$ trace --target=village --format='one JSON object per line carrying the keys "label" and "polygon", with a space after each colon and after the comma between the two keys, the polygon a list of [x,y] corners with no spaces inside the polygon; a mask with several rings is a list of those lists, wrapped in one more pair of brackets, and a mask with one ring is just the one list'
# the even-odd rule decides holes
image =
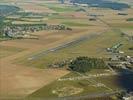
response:
{"label": "village", "polygon": [[109,59],[108,64],[111,68],[116,69],[133,69],[133,57],[128,55],[125,55],[125,52],[124,52],[118,49],[122,46],[123,46],[123,44],[119,42],[120,43],[118,43],[114,45],[110,48],[107,48],[106,51],[110,53],[111,53],[111,57]]}
{"label": "village", "polygon": [[27,37],[32,38],[38,39],[37,38],[35,34],[34,36],[30,33],[32,33],[44,30],[67,30],[71,31],[72,29],[68,27],[67,27],[64,25],[54,25],[40,24],[25,24],[23,25],[14,25],[6,26],[3,30],[3,35],[4,37],[17,38],[29,38]]}

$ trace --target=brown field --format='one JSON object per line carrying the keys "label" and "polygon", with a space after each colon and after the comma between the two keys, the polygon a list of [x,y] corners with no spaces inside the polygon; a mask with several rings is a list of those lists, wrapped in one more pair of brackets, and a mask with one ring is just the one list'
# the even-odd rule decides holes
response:
{"label": "brown field", "polygon": [[[28,49],[24,51],[18,53],[1,59],[0,62],[0,67],[1,71],[0,80],[1,84],[0,85],[0,100],[3,97],[7,97],[24,96],[29,94],[40,88],[45,85],[57,79],[57,78],[62,76],[69,72],[61,70],[54,70],[50,69],[44,70],[33,68],[17,65],[13,64],[12,61],[13,60],[18,57],[20,57],[33,51],[37,49],[38,48],[34,46],[36,49]],[[9,41],[7,44],[10,45]],[[18,46],[19,48],[19,43]],[[16,46],[17,48],[17,45]]]}

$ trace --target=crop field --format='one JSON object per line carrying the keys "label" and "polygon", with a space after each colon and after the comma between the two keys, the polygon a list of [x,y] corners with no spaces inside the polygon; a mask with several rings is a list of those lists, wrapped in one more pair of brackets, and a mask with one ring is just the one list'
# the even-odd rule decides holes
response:
{"label": "crop field", "polygon": [[[81,56],[93,57],[98,58],[108,58],[113,56],[111,52],[107,52],[107,48],[109,48],[118,43],[120,43],[123,45],[118,50],[125,52],[121,55],[129,56],[133,56],[133,51],[128,49],[133,46],[133,40],[131,39],[133,35],[133,25],[132,21],[133,15],[133,9],[129,8],[122,10],[116,10],[108,8],[95,7],[79,5],[73,5],[68,3],[62,4],[57,0],[1,0],[0,4],[10,5],[20,8],[19,11],[14,12],[4,15],[4,19],[0,20],[2,23],[0,27],[0,79],[0,100],[10,100],[10,96],[12,98],[26,98],[28,100],[35,98],[41,99],[42,98],[46,98],[46,100],[50,98],[73,96],[92,95],[101,93],[111,93],[117,91],[124,90],[124,87],[121,86],[118,80],[122,79],[120,75],[113,72],[109,69],[94,69],[84,74],[82,74],[68,70],[65,68],[53,68],[49,67],[50,65],[71,59]],[[20,31],[19,35],[21,34],[25,36],[29,35],[33,35],[37,37],[36,39],[20,38],[13,38],[9,37],[3,38],[5,36],[1,34],[1,30],[5,25],[9,25],[9,26],[4,29],[8,29],[10,25],[19,26],[20,27],[15,28]],[[29,28],[24,27],[25,30],[21,30],[21,25],[29,25],[33,26],[38,24],[57,25],[63,25],[69,29],[67,30],[45,29],[40,30],[43,27],[37,27],[37,30],[33,31],[36,27],[31,27],[32,33]],[[130,81],[133,78],[132,75],[129,78]],[[129,0],[127,4],[132,1]],[[118,2],[124,2],[122,0]]]}

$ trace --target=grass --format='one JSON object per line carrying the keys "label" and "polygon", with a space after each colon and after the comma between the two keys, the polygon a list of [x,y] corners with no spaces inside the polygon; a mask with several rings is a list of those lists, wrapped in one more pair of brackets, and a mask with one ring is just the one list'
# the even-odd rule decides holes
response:
{"label": "grass", "polygon": [[90,86],[87,85],[92,84],[85,80],[81,80],[84,82],[78,81],[71,81],[73,82],[69,81],[61,82],[56,81],[40,89],[29,96],[30,97],[35,98],[33,97],[44,98],[44,97],[47,98],[58,97],[58,95],[53,94],[52,91],[55,90],[57,89],[55,88],[60,88],[60,89],[64,87],[71,87],[71,86],[76,88],[80,88],[84,90],[85,91],[83,91],[80,93],[75,95],[75,96],[78,95],[85,95],[87,93],[93,94],[94,93],[99,93],[103,91],[106,91],[106,89],[102,87],[101,89],[101,87],[97,88]]}
{"label": "grass", "polygon": [[41,68],[45,68],[49,65],[53,63],[59,62],[63,60],[65,60],[69,58],[74,58],[78,56],[82,56],[99,57],[108,57],[112,56],[110,54],[106,52],[106,48],[111,47],[115,44],[121,41],[124,45],[123,44],[123,49],[121,50],[128,52],[128,54],[132,55],[131,51],[130,53],[127,47],[129,46],[130,47],[128,44],[127,46],[128,42],[125,38],[121,37],[121,35],[119,33],[111,32],[112,31],[108,32],[102,34],[98,36],[93,37],[95,38],[91,38],[87,40],[86,40],[74,45],[61,49],[55,52],[48,53],[47,55],[42,56],[37,59],[33,60],[28,60],[29,56],[18,60],[17,63],[22,64],[33,67]]}
{"label": "grass", "polygon": [[68,8],[64,7],[66,8],[56,7],[48,7],[51,9],[57,12],[69,12],[76,11],[77,7],[75,10],[75,8],[67,7]]}
{"label": "grass", "polygon": [[90,26],[86,23],[82,23],[70,22],[62,22],[62,24],[64,24],[68,26],[79,26],[81,27]]}
{"label": "grass", "polygon": [[133,46],[132,42],[126,42],[128,43],[125,42],[124,46],[121,47],[121,50],[125,52],[126,56],[127,55],[133,56],[133,51],[129,50],[128,48],[132,47]]}
{"label": "grass", "polygon": [[[28,98],[40,98],[40,99],[45,97],[45,98],[49,99],[47,98],[57,98],[58,96],[57,94],[53,94],[52,91],[58,89],[62,89],[64,87],[73,87],[82,89],[84,91],[81,91],[81,92],[71,96],[79,96],[91,94],[105,93],[109,93],[113,91],[119,91],[127,89],[127,84],[130,84],[127,82],[130,82],[131,87],[133,82],[132,80],[133,76],[128,74],[126,75],[116,75],[106,76],[96,77],[92,77],[88,79],[76,80],[72,81],[68,80],[64,81],[59,81],[57,80],[46,86],[45,86],[38,90],[28,96]],[[102,69],[94,69],[87,73],[91,75],[94,74],[92,75],[98,74],[109,73],[106,70]],[[80,75],[74,72],[70,72],[70,73],[62,77],[63,78],[68,78],[77,77]],[[105,85],[106,86],[103,86],[95,87],[96,84],[100,83],[101,83]],[[66,93],[68,92],[66,91],[65,91]]]}
{"label": "grass", "polygon": [[68,6],[57,4],[41,4],[41,6],[45,6],[54,11],[59,12],[73,12],[77,10],[78,8],[79,7]]}
{"label": "grass", "polygon": [[127,21],[133,21],[133,18],[128,18]]}
{"label": "grass", "polygon": [[19,52],[23,51],[23,49],[14,47],[4,46],[0,46],[0,59],[1,59],[8,56],[15,54]]}
{"label": "grass", "polygon": [[[124,51],[126,55],[130,55],[131,56],[133,55],[132,51],[128,50],[129,46],[130,48],[132,44],[132,42],[129,42],[127,38],[123,38],[120,33],[121,32],[113,31],[109,31],[107,32],[102,34],[81,42],[77,44],[64,48],[55,52],[48,53],[47,55],[42,56],[39,58],[35,60],[28,60],[29,56],[23,58],[18,60],[17,63],[22,64],[33,67],[41,68],[45,68],[49,65],[56,62],[61,62],[59,61],[65,60],[69,58],[73,58],[78,56],[82,56],[99,57],[108,57],[112,56],[110,54],[106,52],[106,48],[111,47],[115,44],[119,42],[123,42],[121,43],[124,44],[120,49],[120,50]],[[69,19],[67,19],[63,16],[58,15],[60,14],[55,14],[48,17],[51,18],[56,19],[56,17],[62,19],[58,19],[62,22],[60,23],[70,26],[88,26],[87,21],[86,23],[84,19],[84,22],[80,23],[80,21],[77,22],[77,20]],[[108,23],[112,25],[111,26],[119,29],[124,28],[129,29],[133,29],[132,24],[133,23],[127,23],[123,24],[119,23]],[[44,6],[50,6],[51,8],[51,5],[47,4]],[[58,4],[56,4],[55,7],[58,7]]]}
{"label": "grass", "polygon": [[2,41],[6,41],[11,39],[7,37],[2,37],[4,36],[1,37],[0,35],[0,43]]}
{"label": "grass", "polygon": [[124,24],[120,23],[115,23],[110,25],[116,28],[122,28],[133,29],[133,23],[122,23]]}
{"label": "grass", "polygon": [[5,20],[10,21],[18,21],[31,22],[39,22],[43,19],[41,18],[9,18]]}
{"label": "grass", "polygon": [[107,77],[102,77],[96,78],[94,79],[98,81],[96,82],[102,82],[103,84],[107,84],[106,85],[114,90],[119,90],[123,88],[117,83],[117,76],[109,76]]}
{"label": "grass", "polygon": [[43,19],[41,18],[30,18],[26,17],[28,18],[8,18],[4,21],[7,22],[5,21],[10,22],[13,24],[33,24],[44,23]]}
{"label": "grass", "polygon": [[[64,87],[73,87],[82,89],[83,91],[77,94],[76,94],[72,96],[77,96],[90,94],[97,93],[106,92],[110,92],[107,88],[103,87],[97,87],[91,86],[97,84],[97,80],[95,80],[91,78],[92,79],[87,80],[83,80],[67,81],[55,81],[48,85],[43,87],[40,89],[36,91],[27,97],[30,98],[45,98],[43,97],[48,98],[55,98],[59,96],[54,94],[53,95],[52,91],[57,89],[58,88],[60,89]],[[69,73],[70,74],[64,76],[63,78],[70,77],[74,77],[79,76],[74,72],[73,72]],[[94,71],[96,75],[96,72],[99,70],[98,69],[94,70],[93,72],[93,69],[91,73],[90,71],[89,74],[93,73],[94,75]],[[94,81],[96,82],[92,82],[92,80]]]}
{"label": "grass", "polygon": [[[50,64],[58,62],[65,60],[69,58],[74,58],[78,56],[100,57],[110,57],[111,55],[110,53],[106,52],[106,48],[111,47],[115,44],[119,42],[122,42],[123,46],[119,49],[125,52],[125,55],[129,55],[133,56],[133,51],[127,49],[132,46],[132,42],[129,42],[127,38],[121,36],[120,32],[114,31],[109,30],[109,31],[104,33],[100,35],[95,36],[92,38],[88,38],[88,39],[74,45],[69,46],[54,52],[48,53],[47,55],[43,55],[37,59],[33,60],[29,60],[28,58],[34,55],[28,55],[22,58],[18,59],[17,59],[16,63],[32,67],[41,68],[47,68]],[[123,88],[118,82],[118,77],[116,76],[109,76],[107,77],[91,78],[88,80],[82,79],[84,80],[68,81],[62,81],[60,82],[57,80],[45,86],[28,96],[28,98],[45,98],[58,97],[58,95],[51,92],[54,90],[61,89],[64,87],[71,87],[83,89],[84,90],[79,93],[75,94],[74,96],[84,95],[89,94],[106,92],[110,92],[111,91],[104,87],[97,87],[91,86],[97,83],[102,83],[114,90],[124,89]],[[40,6],[45,6],[54,11],[58,13],[56,14],[49,14],[46,18],[50,19],[47,21],[52,21],[56,20],[59,23],[64,24],[71,27],[75,26],[82,27],[88,27],[91,22],[89,22],[88,19],[82,19],[69,16],[62,15],[59,13],[68,13],[68,14],[76,11],[80,7],[63,6],[65,5],[55,4],[43,4]],[[11,47],[0,46],[0,59],[4,57],[6,57],[22,51],[22,49]],[[40,18],[31,18],[25,17],[27,18],[21,18],[21,20],[16,21],[15,19],[14,23],[16,24],[31,23],[36,23],[41,21]],[[113,26],[111,27],[120,28],[133,29],[133,24],[128,22],[126,23],[116,22],[114,23],[109,23]],[[92,70],[86,74],[98,74],[103,73],[106,71],[102,69],[98,69],[100,70]],[[71,77],[75,77],[80,76],[76,73],[72,72],[67,75],[63,76],[63,78]],[[96,22],[92,22],[93,24],[99,25],[96,20]],[[66,93],[69,92],[69,88],[66,92]],[[92,80],[96,82],[92,83]],[[93,12],[88,12],[91,13],[95,13]],[[51,39],[53,40],[55,37]],[[71,31],[70,34],[71,36]]]}
{"label": "grass", "polygon": [[22,24],[43,24],[45,22],[39,21],[14,21],[11,23],[17,25]]}
{"label": "grass", "polygon": [[60,15],[49,15],[48,18],[51,19],[66,19],[68,18]]}

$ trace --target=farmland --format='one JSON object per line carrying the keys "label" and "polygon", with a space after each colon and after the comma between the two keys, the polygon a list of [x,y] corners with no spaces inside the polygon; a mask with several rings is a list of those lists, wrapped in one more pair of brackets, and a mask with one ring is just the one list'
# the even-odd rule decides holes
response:
{"label": "farmland", "polygon": [[[97,2],[99,6],[94,6],[95,0],[89,0],[92,1],[90,6],[87,0],[83,0],[87,5],[81,3],[76,0],[72,0],[74,3],[66,1],[65,4],[63,4],[57,0],[23,0],[19,1],[15,0],[0,0],[0,11],[2,7],[8,8],[7,12],[3,12],[0,18],[0,61],[0,67],[1,71],[0,80],[0,100],[8,100],[16,98],[20,98],[28,100],[41,99],[43,98],[47,100],[51,98],[61,98],[87,96],[88,97],[109,97],[113,96],[119,92],[128,90],[132,91],[132,80],[133,76],[131,72],[128,71],[129,75],[121,72],[123,71],[113,69],[107,66],[104,68],[95,68],[85,73],[81,73],[73,71],[68,68],[69,64],[61,67],[57,66],[65,62],[70,61],[78,57],[86,56],[92,58],[103,59],[107,64],[109,61],[109,59],[115,56],[129,57],[133,57],[133,51],[128,48],[132,48],[133,40],[133,25],[132,21],[133,15],[133,11],[130,0],[125,3],[121,1],[117,2],[110,2],[106,5],[100,5],[100,2]],[[112,50],[117,44],[122,44],[119,48]],[[16,9],[12,12],[10,12],[9,4],[14,9]],[[111,5],[115,5],[113,9]],[[103,0],[97,0],[103,2]],[[108,51],[108,49],[113,51]]]}
{"label": "farmland", "polygon": [[[72,95],[70,91],[69,87],[71,87],[75,88],[80,89],[79,93],[75,93],[74,96],[81,95],[85,95],[89,93],[90,94],[108,93],[111,93],[113,91],[117,91],[122,89],[121,85],[120,84],[117,80],[117,76],[113,75],[112,73],[112,76],[110,71],[109,73],[108,70],[102,70],[102,72],[100,70],[99,74],[100,76],[100,73],[104,73],[105,75],[104,77],[104,75],[100,77],[93,77],[93,75],[95,75],[98,70],[93,70],[91,73],[90,71],[88,75],[92,75],[91,78],[90,78],[86,76],[87,78],[76,79],[76,77],[82,77],[80,76],[79,75],[75,73],[71,73],[61,78],[62,79],[69,78],[73,78],[74,80],[70,79],[72,80],[61,80],[63,81],[58,80],[44,87],[43,87],[37,91],[31,94],[28,98],[34,98],[32,97],[37,98],[37,97],[44,98],[42,97],[49,98],[62,97],[66,96],[70,96]],[[67,88],[68,87],[68,89],[66,89],[66,91],[60,92],[62,88],[66,88],[65,87]],[[58,89],[60,89],[59,92],[55,93],[52,92],[54,91],[58,91]],[[131,79],[132,79],[132,77],[128,78]],[[60,93],[63,93],[64,92],[64,95]],[[107,74],[108,73],[108,76]],[[107,79],[108,78],[110,79]]]}
{"label": "farmland", "polygon": [[0,46],[0,59],[4,57],[12,55],[19,52],[23,51],[24,50],[20,48],[16,48],[7,46]]}

